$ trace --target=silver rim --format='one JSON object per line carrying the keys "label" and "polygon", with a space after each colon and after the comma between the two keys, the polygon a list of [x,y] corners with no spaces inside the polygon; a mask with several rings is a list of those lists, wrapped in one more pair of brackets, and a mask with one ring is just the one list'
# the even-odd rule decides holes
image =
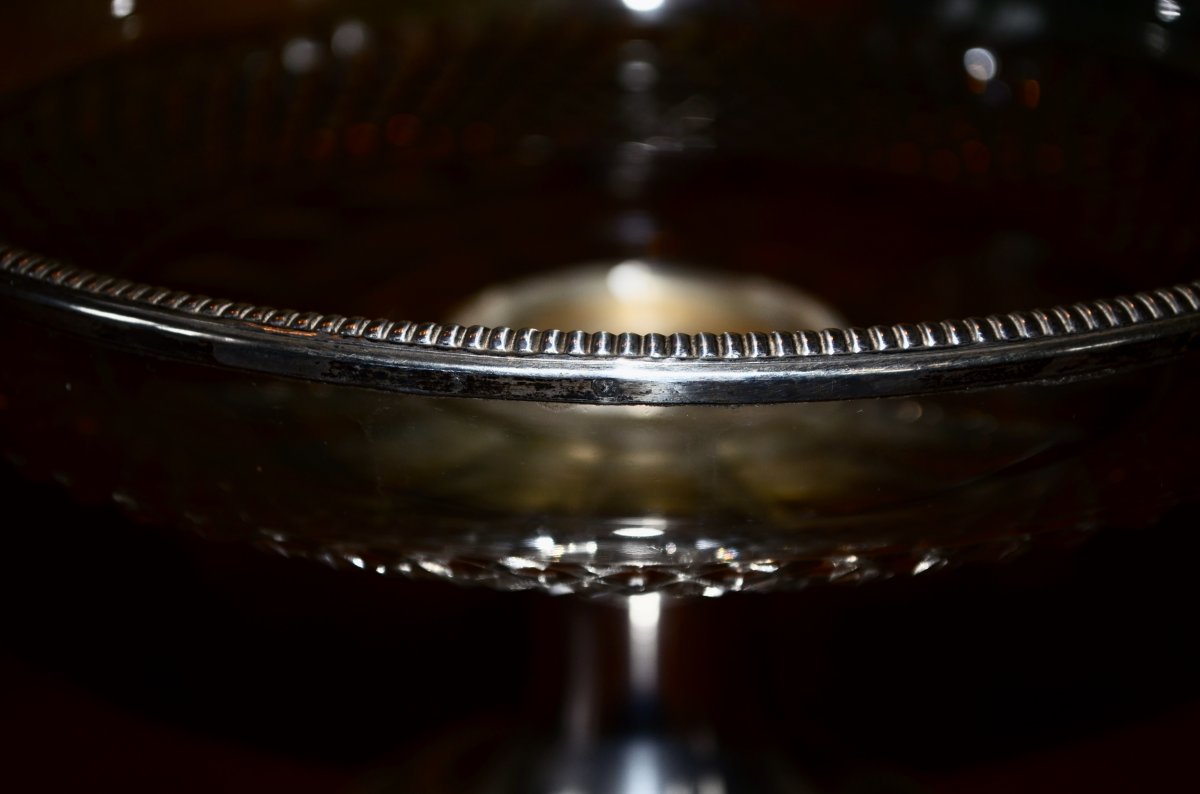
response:
{"label": "silver rim", "polygon": [[732,404],[811,401],[911,395],[1024,383],[1067,381],[1155,363],[1200,347],[1200,281],[1120,297],[977,318],[871,327],[750,333],[646,334],[498,328],[364,318],[276,309],[180,292],[94,273],[6,246],[0,246],[0,294],[21,313],[33,313],[56,327],[109,345],[185,361],[312,380],[416,394],[603,404]]}

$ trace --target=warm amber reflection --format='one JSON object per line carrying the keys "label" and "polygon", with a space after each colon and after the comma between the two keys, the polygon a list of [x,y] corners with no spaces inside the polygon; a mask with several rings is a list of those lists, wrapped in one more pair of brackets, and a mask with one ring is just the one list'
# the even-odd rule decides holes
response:
{"label": "warm amber reflection", "polygon": [[734,332],[836,328],[845,325],[844,320],[826,306],[799,291],[767,279],[706,272],[682,266],[634,259],[564,269],[515,283],[492,286],[457,308],[448,319],[459,324],[500,327],[671,334],[675,333]]}

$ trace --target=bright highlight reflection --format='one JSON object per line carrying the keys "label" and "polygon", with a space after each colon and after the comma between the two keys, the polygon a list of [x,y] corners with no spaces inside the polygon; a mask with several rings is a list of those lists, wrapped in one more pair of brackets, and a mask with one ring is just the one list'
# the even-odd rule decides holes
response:
{"label": "bright highlight reflection", "polygon": [[661,294],[661,281],[650,267],[638,260],[628,260],[612,267],[608,272],[605,279],[608,290],[618,300],[631,303],[653,299]]}
{"label": "bright highlight reflection", "polygon": [[612,534],[621,537],[639,539],[652,538],[661,536],[665,533],[663,529],[638,526],[640,527],[627,527],[614,530]]}
{"label": "bright highlight reflection", "polygon": [[117,19],[123,19],[133,14],[136,9],[136,4],[135,0],[112,0],[110,7],[111,16]]}
{"label": "bright highlight reflection", "polygon": [[976,47],[967,50],[964,54],[963,59],[964,67],[970,77],[983,82],[990,81],[998,72],[998,62],[994,54],[986,48]]}
{"label": "bright highlight reflection", "polygon": [[650,593],[631,596],[629,600],[629,620],[632,628],[641,629],[656,629],[659,623],[661,611],[661,595],[657,593]]}
{"label": "bright highlight reflection", "polygon": [[658,668],[658,634],[661,611],[661,593],[647,593],[632,596],[628,598],[629,646],[629,676],[631,688],[637,695],[646,696],[653,694],[657,688]]}
{"label": "bright highlight reflection", "polygon": [[660,775],[661,770],[652,745],[639,742],[628,748],[624,760],[623,780],[619,790],[620,794],[663,794],[663,787]]}
{"label": "bright highlight reflection", "polygon": [[664,4],[666,0],[622,0],[623,3],[629,10],[640,13],[646,13],[655,11],[661,8]]}
{"label": "bright highlight reflection", "polygon": [[1159,20],[1166,22],[1172,22],[1180,17],[1182,12],[1180,3],[1173,0],[1158,0],[1156,7],[1156,14]]}

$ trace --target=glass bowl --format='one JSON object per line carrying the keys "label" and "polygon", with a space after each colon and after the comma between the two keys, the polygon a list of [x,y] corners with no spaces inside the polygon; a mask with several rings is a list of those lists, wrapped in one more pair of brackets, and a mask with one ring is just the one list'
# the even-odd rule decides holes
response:
{"label": "glass bowl", "polygon": [[661,595],[709,596],[926,573],[969,560],[1003,560],[1039,543],[1074,544],[1096,527],[1145,528],[1196,495],[1195,351],[1200,335],[1194,178],[1200,149],[1197,28],[1181,4],[814,2],[681,0],[152,3],[63,2],[0,14],[13,43],[0,58],[0,451],[31,478],[54,480],[84,501],[113,501],[131,516],[340,567],[520,590],[622,597],[625,700],[606,729],[593,712],[594,644],[573,642],[567,721],[550,747],[500,762],[484,791],[806,791],[798,777],[678,740],[660,698]]}
{"label": "glass bowl", "polygon": [[1134,512],[1147,522],[1186,492],[1188,473],[1144,428],[1181,422],[1200,317],[1191,179],[1198,148],[1190,22],[1163,11],[1094,12],[1049,6],[861,3],[834,9],[800,2],[358,3],[174,10],[88,4],[104,17],[69,54],[30,63],[2,107],[4,367],[0,388],[5,453],[22,467],[139,515],[342,565],[552,591],[722,593],[929,570],[958,559],[1004,556],[1042,533],[1070,533]]}

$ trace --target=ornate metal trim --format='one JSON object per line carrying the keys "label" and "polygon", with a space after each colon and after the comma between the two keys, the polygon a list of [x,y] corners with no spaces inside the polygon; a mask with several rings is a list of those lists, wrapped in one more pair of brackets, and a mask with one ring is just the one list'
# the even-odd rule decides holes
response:
{"label": "ornate metal trim", "polygon": [[[100,274],[0,244],[0,272],[11,276],[1,292],[87,317],[136,321],[143,332],[181,330],[198,337],[264,346],[252,362],[232,349],[209,348],[210,363],[407,392],[514,399],[609,403],[722,403],[799,401],[899,395],[1042,380],[1059,380],[1132,366],[1190,351],[1200,345],[1200,281],[1072,305],[937,322],[759,333],[647,334],[550,330],[412,322],[276,309],[167,289]],[[203,358],[199,351],[174,351],[130,337],[128,343],[176,357]],[[116,308],[97,314],[91,300]],[[307,341],[310,349],[305,361],[294,360]],[[337,341],[337,348],[311,345],[319,340]],[[315,366],[312,355],[322,358],[324,366]]]}

